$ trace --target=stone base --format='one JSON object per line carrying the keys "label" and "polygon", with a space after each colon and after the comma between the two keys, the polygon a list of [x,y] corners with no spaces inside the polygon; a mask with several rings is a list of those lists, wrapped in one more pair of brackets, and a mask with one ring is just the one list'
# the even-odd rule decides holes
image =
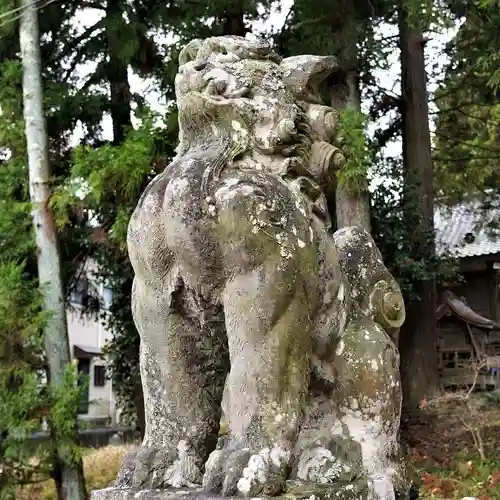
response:
{"label": "stone base", "polygon": [[[336,483],[331,485],[311,484],[288,484],[287,491],[273,498],[277,500],[368,500],[369,487],[365,479],[348,483]],[[91,500],[218,500],[222,500],[223,497],[205,492],[200,489],[194,489],[184,488],[164,490],[138,490],[127,488],[110,487],[102,490],[96,490],[91,493]],[[404,494],[396,494],[387,492],[387,497],[382,492],[383,500],[416,500],[418,496],[418,488],[412,487]],[[223,500],[242,500],[241,497],[227,497]]]}
{"label": "stone base", "polygon": [[[297,485],[291,484],[283,494],[272,498],[279,500],[367,500],[368,488],[366,481],[360,481],[348,483],[337,483],[329,486],[316,484],[312,485],[304,484]],[[221,496],[210,494],[200,490],[184,488],[164,490],[137,490],[126,488],[112,487],[91,492],[91,500],[177,500],[181,499],[186,500],[222,500]],[[224,500],[231,500],[231,497],[226,497]],[[234,500],[238,497],[232,497]],[[237,500],[241,500],[240,496]]]}
{"label": "stone base", "polygon": [[109,487],[109,488],[98,490],[91,492],[90,500],[147,500],[177,500],[181,499],[190,500],[220,500],[220,497],[204,494],[200,491],[183,489],[175,490],[157,490],[153,489],[139,490],[124,488]]}

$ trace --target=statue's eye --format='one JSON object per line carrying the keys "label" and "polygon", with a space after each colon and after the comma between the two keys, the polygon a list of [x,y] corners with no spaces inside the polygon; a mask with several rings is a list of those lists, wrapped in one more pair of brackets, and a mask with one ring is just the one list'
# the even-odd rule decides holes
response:
{"label": "statue's eye", "polygon": [[194,68],[197,71],[201,71],[206,68],[207,64],[204,60],[203,62],[200,62],[195,65]]}

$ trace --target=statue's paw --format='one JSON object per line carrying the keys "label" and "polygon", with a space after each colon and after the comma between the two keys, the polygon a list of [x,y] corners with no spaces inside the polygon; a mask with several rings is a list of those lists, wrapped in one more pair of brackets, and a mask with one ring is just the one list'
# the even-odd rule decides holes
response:
{"label": "statue's paw", "polygon": [[308,447],[304,447],[297,460],[292,475],[301,481],[324,484],[331,484],[338,481],[345,482],[351,481],[360,474],[361,456],[357,444],[351,441],[335,437],[337,439],[331,439],[322,443],[318,440],[316,445]]}
{"label": "statue's paw", "polygon": [[211,455],[207,463],[203,482],[204,490],[214,492],[220,492],[225,496],[241,495],[249,497],[254,497],[262,493],[269,496],[277,495],[283,491],[288,471],[288,466],[290,459],[290,452],[275,446],[273,449],[265,448],[254,454],[249,448],[216,450]]}
{"label": "statue's paw", "polygon": [[201,484],[202,475],[195,458],[191,456],[187,450],[181,447],[177,450],[163,447],[147,447],[143,446],[126,454],[117,479],[117,486],[135,488],[160,489],[171,487],[192,487]]}
{"label": "statue's paw", "polygon": [[145,487],[149,488],[160,487],[156,485],[161,481],[163,475],[161,472],[165,470],[174,463],[177,454],[168,449],[151,447],[140,447],[126,454],[118,475],[117,482],[118,486],[138,488]]}
{"label": "statue's paw", "polygon": [[203,479],[203,490],[211,492],[222,493],[227,496],[233,495],[237,491],[236,486],[238,481],[241,477],[244,469],[248,463],[251,453],[248,448],[239,450],[229,448],[224,449],[218,449],[212,452],[205,466],[205,473]]}
{"label": "statue's paw", "polygon": [[397,493],[395,485],[393,480],[388,475],[382,474],[374,474],[369,477],[368,484],[370,493],[372,496],[372,498],[391,499],[396,499]]}
{"label": "statue's paw", "polygon": [[210,492],[218,493],[222,491],[222,486],[224,481],[226,465],[228,459],[231,451],[227,449],[222,449],[218,446],[210,455],[205,465],[205,470],[202,483],[202,486],[205,491]]}

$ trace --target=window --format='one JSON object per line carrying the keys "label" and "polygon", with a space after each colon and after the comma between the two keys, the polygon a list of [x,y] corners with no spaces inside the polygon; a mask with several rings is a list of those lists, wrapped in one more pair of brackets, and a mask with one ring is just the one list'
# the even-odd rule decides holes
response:
{"label": "window", "polygon": [[443,364],[445,368],[451,369],[456,367],[455,362],[455,352],[443,352],[442,354],[442,358]]}
{"label": "window", "polygon": [[86,307],[90,305],[92,300],[99,300],[99,287],[96,283],[92,281],[86,276],[82,276],[73,284],[70,295],[70,302],[73,304],[82,306]]}
{"label": "window", "polygon": [[88,384],[85,383],[90,372],[90,359],[78,359],[78,371],[79,375],[78,380],[78,386],[81,387],[83,386],[80,403],[78,411],[79,414],[88,414],[89,408],[89,389]]}
{"label": "window", "polygon": [[461,361],[471,360],[472,356],[472,353],[470,352],[458,352],[458,360]]}
{"label": "window", "polygon": [[105,366],[100,365],[96,365],[95,367],[94,365],[94,386],[98,387],[102,387],[105,386],[106,380],[106,371]]}
{"label": "window", "polygon": [[85,278],[81,278],[74,284],[71,291],[70,298],[71,303],[79,305],[83,305],[85,301],[88,296],[88,290],[89,286],[88,282]]}
{"label": "window", "polygon": [[104,286],[102,290],[103,290],[102,298],[103,300],[103,308],[107,310],[111,306],[112,300],[112,290]]}

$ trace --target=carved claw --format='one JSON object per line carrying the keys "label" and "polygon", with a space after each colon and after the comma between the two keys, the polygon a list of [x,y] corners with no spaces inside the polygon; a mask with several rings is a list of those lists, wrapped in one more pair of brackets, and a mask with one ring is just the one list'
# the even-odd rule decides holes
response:
{"label": "carved claw", "polygon": [[205,491],[220,493],[225,496],[242,495],[248,497],[254,497],[260,494],[271,496],[279,495],[284,489],[289,457],[283,450],[276,448],[270,450],[266,448],[257,453],[252,454],[249,448],[233,449],[214,450],[207,462],[205,474],[203,480],[203,487]]}
{"label": "carved claw", "polygon": [[143,446],[127,454],[122,464],[117,480],[117,486],[137,489],[141,488],[154,489],[166,488],[170,486],[177,487],[192,487],[201,483],[202,476],[200,471],[193,460],[183,454],[168,448],[146,447]]}
{"label": "carved claw", "polygon": [[187,63],[196,59],[198,52],[202,46],[204,40],[198,39],[193,39],[180,51],[178,61],[179,59],[179,67]]}

